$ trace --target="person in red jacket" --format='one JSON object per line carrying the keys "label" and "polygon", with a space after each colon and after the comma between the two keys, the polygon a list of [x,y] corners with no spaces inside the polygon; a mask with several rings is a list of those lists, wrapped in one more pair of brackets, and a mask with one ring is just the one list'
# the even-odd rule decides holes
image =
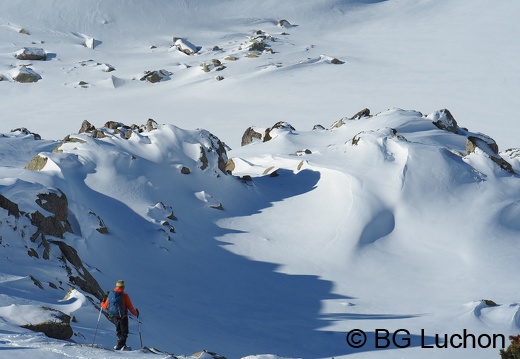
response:
{"label": "person in red jacket", "polygon": [[114,289],[101,303],[102,308],[108,311],[109,317],[116,327],[116,331],[118,339],[117,345],[113,349],[120,350],[124,350],[126,347],[126,341],[129,333],[128,312],[129,311],[134,315],[139,317],[139,310],[135,309],[128,294],[124,292],[125,286],[125,282],[122,280],[118,280]]}

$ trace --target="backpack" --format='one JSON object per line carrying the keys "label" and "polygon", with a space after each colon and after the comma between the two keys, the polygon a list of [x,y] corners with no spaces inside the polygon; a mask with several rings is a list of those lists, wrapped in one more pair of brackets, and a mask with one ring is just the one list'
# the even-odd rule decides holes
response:
{"label": "backpack", "polygon": [[112,291],[109,295],[108,298],[109,305],[107,310],[110,317],[119,316],[121,317],[125,315],[125,312],[122,300],[123,296],[123,293],[121,292]]}

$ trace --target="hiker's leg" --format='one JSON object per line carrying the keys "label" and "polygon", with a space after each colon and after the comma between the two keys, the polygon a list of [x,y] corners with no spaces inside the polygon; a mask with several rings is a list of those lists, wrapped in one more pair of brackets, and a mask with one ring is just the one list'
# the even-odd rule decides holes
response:
{"label": "hiker's leg", "polygon": [[117,342],[118,349],[120,349],[126,345],[126,339],[128,336],[128,316],[127,316],[120,319],[118,327],[117,336],[119,339]]}
{"label": "hiker's leg", "polygon": [[126,342],[126,336],[124,336],[123,320],[124,319],[118,316],[117,317],[113,317],[112,320],[116,327],[116,332],[118,340],[116,345],[115,348],[117,350],[121,349],[125,344]]}

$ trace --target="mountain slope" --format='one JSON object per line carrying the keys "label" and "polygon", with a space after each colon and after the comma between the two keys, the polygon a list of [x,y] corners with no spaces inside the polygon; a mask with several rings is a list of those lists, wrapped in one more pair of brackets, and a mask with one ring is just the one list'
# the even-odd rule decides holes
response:
{"label": "mountain slope", "polygon": [[[517,297],[511,286],[518,274],[519,157],[515,144],[516,125],[510,120],[518,84],[509,78],[520,52],[511,42],[518,23],[513,16],[516,3],[425,1],[360,1],[266,2],[261,6],[249,1],[158,1],[145,6],[139,1],[71,1],[55,12],[56,1],[15,1],[3,5],[0,17],[0,58],[2,125],[0,140],[0,347],[9,356],[38,352],[39,357],[118,357],[122,355],[80,345],[93,343],[110,348],[115,340],[114,326],[103,317],[98,323],[100,291],[110,290],[121,277],[141,314],[140,325],[132,318],[129,344],[139,348],[142,333],[143,344],[169,352],[190,354],[204,348],[232,359],[267,352],[286,357],[324,358],[393,356],[479,358],[498,356],[498,348],[424,349],[421,341],[434,346],[436,334],[510,335],[519,332]],[[76,317],[71,342],[52,340],[18,327],[16,309],[33,313],[45,305]],[[376,348],[377,329],[406,329],[410,334],[410,349]],[[14,54],[23,47],[44,47],[47,60],[17,60]],[[348,331],[360,327],[369,335],[367,345],[356,350],[345,341]],[[15,74],[27,65],[42,77],[32,84],[16,83]],[[55,196],[66,202],[66,211],[49,210]],[[62,243],[74,248],[82,263],[65,255]],[[191,45],[198,53],[188,56],[173,44]],[[239,146],[249,125],[250,144]],[[373,109],[347,118],[368,103]],[[76,289],[70,298],[61,302],[70,285]]]}

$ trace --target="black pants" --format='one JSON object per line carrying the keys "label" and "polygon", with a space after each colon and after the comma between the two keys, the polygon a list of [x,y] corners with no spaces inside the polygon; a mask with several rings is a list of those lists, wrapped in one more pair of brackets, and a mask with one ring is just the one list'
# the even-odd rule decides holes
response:
{"label": "black pants", "polygon": [[116,316],[111,318],[112,322],[114,323],[116,327],[116,331],[118,339],[116,349],[120,349],[127,344],[126,343],[126,342],[129,331],[128,316],[122,316],[124,317]]}

